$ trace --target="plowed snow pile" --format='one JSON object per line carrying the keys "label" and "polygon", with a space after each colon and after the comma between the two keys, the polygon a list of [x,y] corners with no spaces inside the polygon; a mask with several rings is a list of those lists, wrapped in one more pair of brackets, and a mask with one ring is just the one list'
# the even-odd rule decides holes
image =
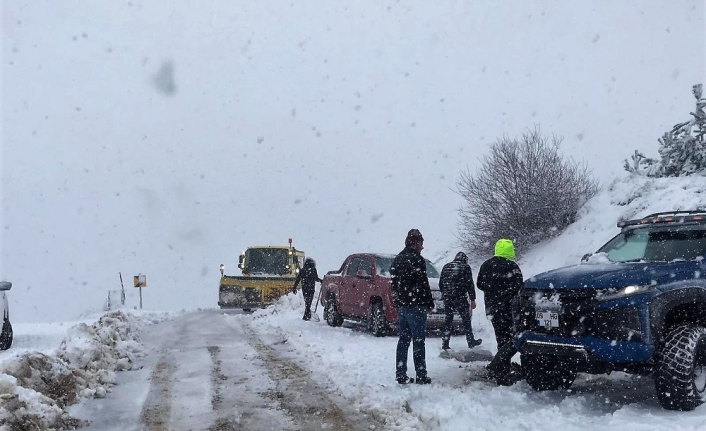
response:
{"label": "plowed snow pile", "polygon": [[27,352],[4,361],[0,366],[0,431],[21,431],[74,429],[85,424],[67,414],[66,407],[77,402],[83,397],[104,397],[116,383],[116,371],[130,370],[136,359],[144,354],[137,335],[145,326],[168,319],[169,313],[147,313],[128,310],[121,310],[103,315],[94,324],[80,323],[70,329],[54,355],[37,352]]}

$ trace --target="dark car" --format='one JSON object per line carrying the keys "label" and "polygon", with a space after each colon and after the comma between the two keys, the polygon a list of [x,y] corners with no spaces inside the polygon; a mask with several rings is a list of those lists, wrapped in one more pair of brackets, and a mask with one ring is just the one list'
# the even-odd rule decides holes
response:
{"label": "dark car", "polygon": [[12,282],[2,281],[0,283],[0,307],[3,311],[3,318],[2,329],[0,333],[0,350],[6,350],[11,347],[13,340],[13,331],[9,316],[9,306],[6,292],[10,290],[12,286]]}
{"label": "dark car", "polygon": [[[380,337],[386,334],[397,324],[397,314],[392,303],[390,267],[396,255],[391,254],[358,253],[348,256],[338,271],[330,271],[325,275],[321,284],[321,301],[324,306],[324,318],[330,326],[340,326],[344,319],[366,323],[373,334]],[[435,304],[434,310],[427,316],[427,327],[430,331],[443,329],[445,315],[439,287],[439,271],[427,260],[427,273]],[[460,332],[462,323],[459,317],[454,316],[455,331]]]}
{"label": "dark car", "polygon": [[615,371],[653,375],[659,403],[667,409],[692,410],[706,400],[706,255],[706,214],[695,210],[651,214],[642,219],[621,221],[617,224],[622,231],[593,254],[584,256],[581,264],[545,272],[526,280],[514,306],[515,343],[520,352],[525,378],[534,389],[547,390],[571,386],[577,372],[604,373]]}

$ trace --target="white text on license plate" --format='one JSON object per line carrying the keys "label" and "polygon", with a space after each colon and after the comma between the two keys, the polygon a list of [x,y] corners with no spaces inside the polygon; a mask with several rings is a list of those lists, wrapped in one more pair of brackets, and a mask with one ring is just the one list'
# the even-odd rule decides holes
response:
{"label": "white text on license plate", "polygon": [[559,317],[558,312],[548,311],[536,311],[536,319],[537,325],[547,328],[547,329],[552,328],[559,328]]}

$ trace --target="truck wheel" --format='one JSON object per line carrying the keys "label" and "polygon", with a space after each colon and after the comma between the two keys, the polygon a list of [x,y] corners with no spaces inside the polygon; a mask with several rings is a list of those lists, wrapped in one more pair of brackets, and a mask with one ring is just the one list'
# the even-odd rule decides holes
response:
{"label": "truck wheel", "polygon": [[330,297],[326,302],[326,305],[324,311],[325,317],[328,325],[333,327],[337,327],[342,325],[343,321],[343,317],[339,314],[336,306],[334,297]]}
{"label": "truck wheel", "polygon": [[0,334],[0,350],[6,350],[10,348],[12,344],[13,340],[13,331],[12,326],[9,320],[5,320],[2,327],[2,331]]}
{"label": "truck wheel", "polygon": [[694,325],[686,324],[677,327],[670,331],[656,356],[654,372],[656,390],[659,402],[665,409],[687,411],[693,410],[706,401],[706,328]]}
{"label": "truck wheel", "polygon": [[388,328],[382,304],[378,303],[374,303],[370,305],[369,314],[369,327],[374,336],[378,337],[382,337],[386,335],[388,331]]}
{"label": "truck wheel", "polygon": [[538,355],[529,355],[525,354],[521,356],[522,370],[526,381],[535,391],[555,390],[561,388],[569,388],[573,383],[576,377],[576,372],[572,371],[555,359],[546,356]]}

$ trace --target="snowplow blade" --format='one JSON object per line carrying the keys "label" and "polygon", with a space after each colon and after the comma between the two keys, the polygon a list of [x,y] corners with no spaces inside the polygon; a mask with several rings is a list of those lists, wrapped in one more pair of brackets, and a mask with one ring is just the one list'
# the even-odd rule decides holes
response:
{"label": "snowplow blade", "polygon": [[264,307],[271,304],[284,295],[291,291],[294,283],[294,278],[270,277],[251,277],[223,276],[220,281],[218,305],[222,308],[257,308]]}

